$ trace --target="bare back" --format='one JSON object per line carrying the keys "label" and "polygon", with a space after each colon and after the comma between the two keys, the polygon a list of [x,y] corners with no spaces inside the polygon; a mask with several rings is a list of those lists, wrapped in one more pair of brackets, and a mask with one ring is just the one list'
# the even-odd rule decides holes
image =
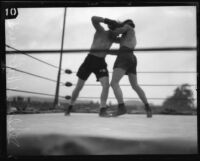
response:
{"label": "bare back", "polygon": [[134,49],[136,45],[136,43],[137,43],[134,29],[132,27],[128,26],[128,29],[126,33],[124,35],[123,33],[120,41],[120,46],[125,46],[131,49]]}
{"label": "bare back", "polygon": [[124,25],[123,27],[115,29],[113,32],[115,35],[122,34],[122,35],[119,41],[120,45],[120,47],[124,46],[130,48],[130,49],[134,49],[137,43],[136,37],[135,35],[135,31],[132,27],[128,25]]}

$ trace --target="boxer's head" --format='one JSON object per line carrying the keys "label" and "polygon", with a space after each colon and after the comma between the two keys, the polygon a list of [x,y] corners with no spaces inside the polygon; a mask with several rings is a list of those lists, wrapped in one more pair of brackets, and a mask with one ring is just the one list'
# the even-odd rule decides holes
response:
{"label": "boxer's head", "polygon": [[116,27],[113,25],[109,25],[108,23],[108,27],[110,30],[114,30]]}
{"label": "boxer's head", "polygon": [[123,25],[127,24],[134,28],[135,28],[135,24],[134,23],[131,19],[128,19],[124,21],[123,24]]}
{"label": "boxer's head", "polygon": [[108,24],[108,28],[111,30],[114,30],[119,27],[122,27],[123,25],[121,22],[117,21],[113,21],[112,24]]}

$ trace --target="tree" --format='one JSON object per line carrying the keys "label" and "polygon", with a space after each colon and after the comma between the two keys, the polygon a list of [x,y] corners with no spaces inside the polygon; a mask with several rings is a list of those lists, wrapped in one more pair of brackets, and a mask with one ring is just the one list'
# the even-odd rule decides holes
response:
{"label": "tree", "polygon": [[172,112],[188,110],[192,110],[194,107],[194,102],[193,93],[191,89],[190,90],[190,85],[188,84],[184,84],[178,87],[174,90],[174,94],[170,97],[169,97],[164,101],[163,106],[165,109],[166,110]]}

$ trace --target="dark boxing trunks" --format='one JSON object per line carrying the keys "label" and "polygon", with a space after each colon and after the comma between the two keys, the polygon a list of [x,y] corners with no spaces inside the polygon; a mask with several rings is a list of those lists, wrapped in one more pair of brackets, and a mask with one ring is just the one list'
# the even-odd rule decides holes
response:
{"label": "dark boxing trunks", "polygon": [[119,53],[114,64],[114,65],[113,69],[118,68],[120,68],[126,71],[126,74],[131,74],[129,73],[137,74],[136,70],[137,64],[137,59],[135,55],[134,56],[133,51],[128,48],[123,46],[124,47],[120,47],[119,52]]}
{"label": "dark boxing trunks", "polygon": [[83,80],[87,80],[91,73],[94,73],[96,76],[98,82],[99,80],[99,78],[103,77],[108,76],[107,63],[106,65],[105,58],[96,57],[96,56],[89,54],[88,54],[81,66],[80,66],[78,71],[77,74],[78,77]]}

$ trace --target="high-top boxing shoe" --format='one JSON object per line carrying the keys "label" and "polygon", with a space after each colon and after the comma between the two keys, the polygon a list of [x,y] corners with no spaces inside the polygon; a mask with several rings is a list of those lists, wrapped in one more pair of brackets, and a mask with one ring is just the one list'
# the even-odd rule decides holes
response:
{"label": "high-top boxing shoe", "polygon": [[102,107],[101,109],[100,107],[99,116],[102,117],[112,117],[112,115],[107,112],[107,108],[106,107]]}
{"label": "high-top boxing shoe", "polygon": [[150,104],[146,104],[145,107],[146,113],[148,118],[151,118],[152,116],[152,110],[150,106],[148,105]]}
{"label": "high-top boxing shoe", "polygon": [[122,103],[118,105],[118,107],[117,112],[113,114],[113,117],[116,117],[127,113],[127,111],[124,103]]}
{"label": "high-top boxing shoe", "polygon": [[69,105],[65,110],[65,116],[69,116],[71,112],[73,105]]}

